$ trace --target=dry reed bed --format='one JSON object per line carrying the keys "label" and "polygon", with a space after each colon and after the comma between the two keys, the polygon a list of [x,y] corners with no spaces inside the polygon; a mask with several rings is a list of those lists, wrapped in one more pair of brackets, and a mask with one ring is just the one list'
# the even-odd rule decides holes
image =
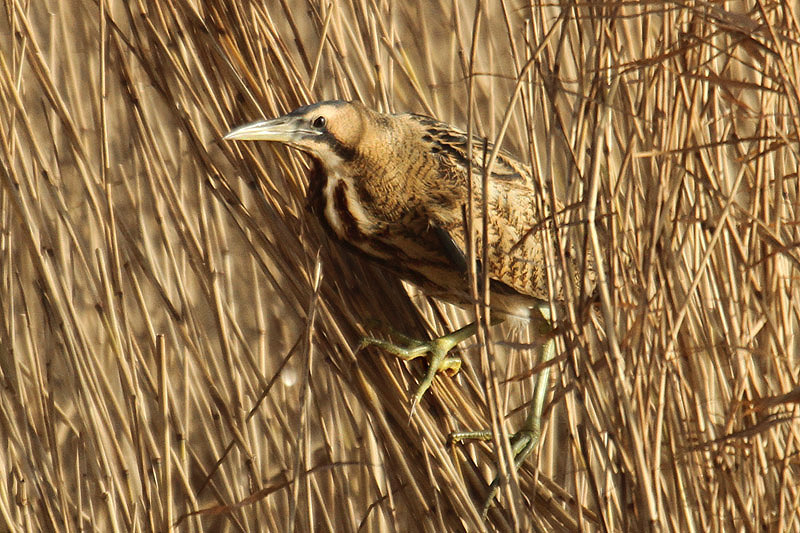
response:
{"label": "dry reed bed", "polygon": [[[488,529],[632,531],[783,531],[800,529],[798,390],[800,298],[798,279],[798,41],[797,7],[782,3],[690,4],[573,4],[377,2],[315,3],[191,1],[5,1],[0,23],[0,367],[2,373],[0,530],[125,530],[332,531],[456,531]],[[458,379],[440,378],[410,420],[408,399],[422,368],[373,351],[354,355],[352,348],[371,317],[419,337],[464,323],[469,315],[433,301],[332,247],[303,209],[305,159],[282,148],[220,142],[221,134],[235,124],[326,98],[359,99],[376,108],[425,112],[494,139],[517,86],[519,91],[503,146],[532,162],[542,183],[552,181],[573,209],[549,260],[557,273],[565,238],[600,249],[604,267],[599,309],[587,318],[581,294],[571,295],[560,327],[558,367],[541,451],[514,478],[484,525],[477,513],[501,453],[488,443],[447,448],[449,431],[487,427],[491,412],[512,413],[505,430],[513,429],[531,389],[534,361],[523,332],[491,331],[495,365],[486,365],[475,345],[463,351],[467,364]],[[583,238],[597,225],[599,241]]]}

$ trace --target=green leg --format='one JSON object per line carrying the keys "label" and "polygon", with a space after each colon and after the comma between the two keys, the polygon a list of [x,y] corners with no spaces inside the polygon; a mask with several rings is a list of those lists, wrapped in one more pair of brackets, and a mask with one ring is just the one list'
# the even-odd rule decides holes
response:
{"label": "green leg", "polygon": [[[534,392],[524,424],[510,439],[511,448],[514,458],[514,468],[518,469],[538,445],[541,434],[541,417],[548,388],[551,367],[546,365],[537,376]],[[489,440],[491,436],[491,431],[475,431],[471,432],[454,432],[450,438],[452,442],[462,442],[470,439]],[[553,338],[548,338],[540,348],[540,362],[544,363],[552,360],[555,354],[555,342]],[[489,493],[482,509],[482,516],[485,518],[498,492],[500,484],[500,478],[495,478],[489,488]],[[547,334],[552,332],[552,326],[547,322],[540,333]]]}
{"label": "green leg", "polygon": [[[441,371],[453,375],[459,371],[461,364],[460,358],[446,355],[452,348],[477,333],[477,321],[451,333],[428,341],[420,341],[406,336],[395,331],[391,333],[404,341],[405,346],[372,337],[363,337],[358,350],[370,346],[376,346],[404,360],[410,360],[420,357],[427,356],[429,363],[428,369],[412,398],[412,412],[430,386],[436,374]],[[512,436],[510,443],[514,458],[514,466],[517,470],[536,447],[539,441],[541,430],[541,416],[548,387],[550,374],[550,366],[546,366],[538,375],[526,420],[521,429]],[[549,307],[541,306],[542,317],[532,319],[532,325],[539,329],[538,334],[548,338],[540,347],[540,362],[544,363],[553,359],[555,352],[555,343],[551,336],[553,329],[550,320]],[[452,442],[460,442],[470,439],[489,440],[492,432],[486,431],[452,433],[450,438]],[[485,517],[498,492],[500,481],[497,477],[492,483],[482,513]],[[501,323],[501,319],[492,319],[492,326]]]}
{"label": "green leg", "polygon": [[461,359],[455,356],[447,356],[448,352],[459,343],[472,336],[477,332],[477,323],[474,322],[451,333],[428,341],[419,341],[400,334],[394,333],[405,342],[406,346],[397,345],[391,342],[371,337],[363,337],[358,350],[368,346],[376,346],[404,360],[410,360],[427,355],[429,365],[427,371],[412,398],[412,412],[432,383],[436,373],[442,371],[452,375],[456,374],[461,366]]}

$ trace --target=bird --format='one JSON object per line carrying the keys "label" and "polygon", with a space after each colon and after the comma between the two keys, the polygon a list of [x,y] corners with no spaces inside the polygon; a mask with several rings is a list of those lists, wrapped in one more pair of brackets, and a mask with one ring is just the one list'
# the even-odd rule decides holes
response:
{"label": "bird", "polygon": [[[471,181],[476,257],[487,261],[472,266],[482,279],[488,273],[491,312],[495,320],[535,321],[544,337],[553,329],[545,257],[545,240],[554,238],[554,220],[564,208],[560,202],[536,202],[541,195],[529,167],[504,150],[499,150],[488,175],[487,199],[482,199],[484,166],[495,147],[491,143],[469,138],[465,132],[429,116],[412,113],[389,114],[376,111],[358,102],[335,100],[300,107],[278,118],[260,120],[234,128],[223,137],[228,140],[273,141],[303,151],[312,158],[307,196],[309,207],[333,240],[420,288],[427,295],[464,307],[474,305],[469,277],[467,207]],[[360,347],[374,345],[407,360],[422,356],[428,357],[428,370],[412,396],[412,412],[439,372],[457,373],[462,361],[448,352],[478,330],[475,322],[435,339],[398,344],[370,336],[363,339]],[[511,438],[517,468],[529,456],[539,440],[543,404],[548,385],[550,364],[538,375],[526,422]],[[554,358],[553,335],[541,346],[541,360]],[[485,514],[498,489],[495,480],[484,508]],[[488,231],[485,240],[481,232],[485,215]],[[456,441],[478,434],[455,434]],[[555,298],[561,298],[562,288],[556,283]]]}

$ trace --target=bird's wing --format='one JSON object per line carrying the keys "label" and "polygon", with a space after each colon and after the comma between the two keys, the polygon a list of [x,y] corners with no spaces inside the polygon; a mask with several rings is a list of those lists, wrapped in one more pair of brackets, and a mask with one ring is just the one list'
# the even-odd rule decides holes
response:
{"label": "bird's wing", "polygon": [[[488,242],[487,259],[490,286],[493,293],[499,292],[510,294],[515,292],[521,295],[542,299],[547,299],[547,292],[542,261],[541,235],[534,230],[526,235],[524,230],[499,224],[491,223],[488,229]],[[469,265],[467,249],[467,233],[463,222],[439,219],[434,216],[429,222],[437,237],[442,255],[447,258],[452,267],[466,276],[469,271]],[[482,216],[476,216],[473,226],[476,251],[475,273],[482,279],[484,270],[483,257]],[[505,235],[500,235],[501,230]]]}
{"label": "bird's wing", "polygon": [[[469,159],[467,155],[467,133],[427,116],[414,114],[404,114],[407,118],[417,123],[423,130],[422,140],[431,144],[431,151],[448,160],[452,165],[460,167],[466,171],[469,165]],[[529,186],[533,185],[530,172],[527,166],[519,162],[508,152],[501,149],[492,167],[492,179],[510,182],[516,182]],[[472,150],[472,165],[473,173],[480,175],[482,171],[485,159],[494,150],[494,144],[483,138],[473,135]]]}
{"label": "bird's wing", "polygon": [[462,243],[458,242],[453,238],[453,234],[439,225],[438,221],[431,221],[430,227],[437,238],[440,248],[441,254],[445,256],[453,269],[462,274],[466,274],[469,268],[466,251]]}
{"label": "bird's wing", "polygon": [[[537,190],[528,167],[506,152],[501,150],[494,162],[489,176],[487,258],[486,265],[476,265],[476,273],[487,268],[492,292],[515,292],[520,295],[541,299],[547,299],[547,285],[544,271],[543,242],[552,227],[536,207]],[[469,159],[466,134],[434,119],[418,115],[408,115],[421,129],[422,138],[437,161],[436,188],[440,195],[454,198],[463,203],[467,195]],[[425,206],[430,227],[435,231],[442,254],[457,271],[466,273],[469,267],[467,257],[466,206],[454,210],[451,203],[444,203],[445,207],[438,210],[435,202],[427,202]],[[482,258],[483,201],[482,197],[484,160],[493,149],[492,144],[476,138],[472,144],[472,155],[473,221],[477,259]]]}

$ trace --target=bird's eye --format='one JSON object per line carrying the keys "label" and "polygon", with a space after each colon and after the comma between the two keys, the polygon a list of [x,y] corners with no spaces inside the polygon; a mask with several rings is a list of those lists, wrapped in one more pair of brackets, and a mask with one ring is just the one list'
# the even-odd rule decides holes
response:
{"label": "bird's eye", "polygon": [[319,116],[313,120],[312,124],[314,128],[320,129],[324,128],[326,124],[326,118],[323,116]]}

